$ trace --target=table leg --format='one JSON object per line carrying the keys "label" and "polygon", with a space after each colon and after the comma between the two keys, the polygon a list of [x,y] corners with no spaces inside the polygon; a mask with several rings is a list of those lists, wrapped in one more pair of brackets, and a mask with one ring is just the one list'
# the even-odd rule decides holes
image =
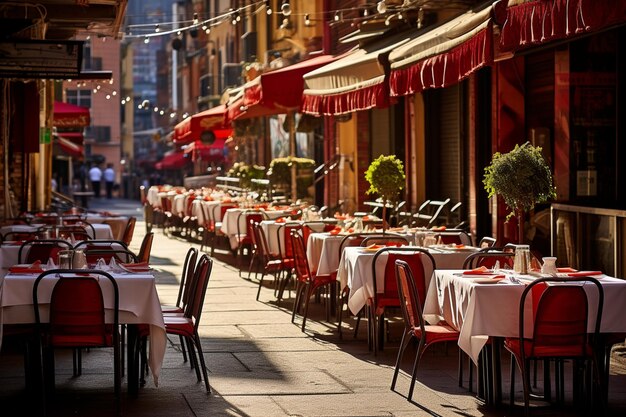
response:
{"label": "table leg", "polygon": [[139,386],[139,377],[140,373],[139,366],[138,354],[140,347],[138,329],[136,325],[127,325],[127,383],[129,396],[137,398]]}
{"label": "table leg", "polygon": [[492,337],[492,373],[493,395],[493,400],[496,405],[501,403],[502,399],[502,389],[501,366],[501,354],[502,338],[498,337]]}

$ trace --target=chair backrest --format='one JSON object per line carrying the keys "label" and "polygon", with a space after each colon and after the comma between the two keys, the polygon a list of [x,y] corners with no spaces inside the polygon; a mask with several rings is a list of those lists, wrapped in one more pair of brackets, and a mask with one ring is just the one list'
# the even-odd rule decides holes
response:
{"label": "chair backrest", "polygon": [[[294,257],[291,233],[292,231],[296,230],[303,234],[303,226],[299,223],[293,222],[283,224],[279,227],[277,231],[278,235],[278,240],[280,243],[280,236],[282,232],[284,240],[284,253],[280,254],[281,258],[286,259],[291,259]],[[302,238],[306,249],[306,239]]]}
{"label": "chair backrest", "polygon": [[126,245],[130,245],[132,240],[136,223],[136,217],[132,216],[128,219],[128,221],[124,231],[122,239],[126,244]]}
{"label": "chair backrest", "polygon": [[[44,278],[55,279],[59,276],[52,293],[49,305],[50,316],[47,342],[55,346],[75,347],[82,346],[104,346],[117,345],[118,341],[119,309],[119,292],[117,283],[113,277],[104,271],[89,271],[89,276],[85,276],[85,270],[63,269],[47,271],[39,275],[33,286],[33,302],[36,324],[40,330],[38,334],[42,335],[38,292],[39,286]],[[107,279],[111,283],[113,290],[113,326],[107,326],[105,319],[105,305],[100,280]]]}
{"label": "chair backrest", "polygon": [[382,235],[371,236],[365,237],[360,245],[365,247],[374,244],[383,244],[396,245],[398,246],[403,245],[407,245],[410,243],[406,237],[397,235],[390,235],[386,234]]}
{"label": "chair backrest", "polygon": [[[562,357],[588,356],[589,345],[588,332],[589,303],[585,288],[589,283],[594,284],[597,289],[597,308],[594,316],[595,321],[592,341],[598,341],[602,315],[604,296],[602,285],[593,277],[582,277],[578,279],[568,278],[540,278],[532,282],[525,288],[520,301],[519,310],[519,338],[522,357],[535,357],[539,356]],[[525,346],[524,339],[528,340],[525,335],[526,307],[526,299],[531,293],[533,308],[533,335],[530,341],[530,346]],[[531,350],[525,351],[527,347]]]}
{"label": "chair backrest", "polygon": [[257,252],[257,256],[262,259],[263,262],[266,263],[271,259],[271,255],[267,238],[265,231],[260,223],[252,220],[252,231],[253,243]]}
{"label": "chair backrest", "polygon": [[424,298],[418,292],[412,272],[411,268],[407,262],[402,260],[395,260],[395,266],[398,294],[400,300],[400,304],[406,328],[415,328],[419,327],[424,334],[425,324],[423,316],[421,299]]}
{"label": "chair backrest", "polygon": [[[257,210],[243,210],[238,214],[237,219],[237,235],[239,239],[246,236],[251,238],[253,232],[252,229],[252,225],[255,221],[259,223],[267,218],[263,211]],[[242,222],[244,223],[242,226]]]}
{"label": "chair backrest", "polygon": [[172,205],[172,203],[169,197],[165,196],[162,196],[161,199],[161,210],[165,213],[171,213]]}
{"label": "chair backrest", "polygon": [[[222,203],[220,204],[215,206],[214,211],[215,209],[219,210],[220,216],[220,220],[218,221],[222,221],[227,210],[231,208],[235,208],[238,206],[232,203]],[[214,215],[215,220],[217,221],[217,220]]]}
{"label": "chair backrest", "polygon": [[82,214],[64,214],[62,217],[62,221],[63,225],[73,225],[79,223],[85,222],[86,220],[86,215]]}
{"label": "chair backrest", "polygon": [[92,249],[88,247],[85,251],[86,260],[88,264],[93,264],[97,263],[99,259],[103,259],[105,262],[109,263],[111,259],[115,258],[116,262],[129,263],[137,263],[138,261],[137,257],[132,251],[125,249],[115,249],[111,247],[107,248],[96,248],[98,247]]}
{"label": "chair backrest", "polygon": [[[430,253],[423,248],[411,247],[400,248],[389,247],[378,250],[374,256],[372,263],[372,267],[373,285],[375,297],[378,298],[382,296],[387,299],[398,299],[398,290],[395,269],[395,260],[402,260],[408,264],[412,271],[412,275],[422,304],[424,303],[427,289],[426,282],[427,275],[436,269],[436,262]],[[378,268],[379,260],[383,254],[387,254],[387,259],[384,270],[384,286],[383,291],[379,291],[377,282],[380,269]]]}
{"label": "chair backrest", "polygon": [[147,262],[149,263],[151,251],[152,243],[153,245],[154,233],[150,232],[146,233],[142,241],[139,252],[137,256],[137,262]]}
{"label": "chair backrest", "polygon": [[74,249],[81,249],[79,248],[88,249],[108,248],[117,249],[129,249],[126,243],[120,240],[110,239],[93,239],[91,240],[78,242],[74,245]]}
{"label": "chair backrest", "polygon": [[211,274],[212,271],[213,261],[208,255],[203,254],[198,261],[194,273],[193,284],[194,282],[193,290],[185,311],[185,316],[193,320],[196,331],[199,325],[206,292]]}
{"label": "chair backrest", "polygon": [[176,306],[181,307],[184,311],[188,303],[192,290],[194,274],[198,254],[198,250],[192,247],[190,247],[185,257],[181,276],[181,280],[179,288],[179,292],[177,297]]}
{"label": "chair backrest", "polygon": [[488,248],[495,247],[497,242],[496,238],[485,236],[479,241],[478,247],[482,249],[484,248]]}
{"label": "chair backrest", "polygon": [[58,263],[58,255],[59,251],[72,249],[72,244],[64,240],[56,239],[50,239],[46,240],[33,240],[25,242],[21,245],[18,254],[18,263],[32,263],[38,260],[45,265],[51,257],[55,263]]}
{"label": "chair backrest", "polygon": [[435,233],[439,239],[440,237],[442,244],[455,244],[472,245],[472,241],[471,237],[467,232],[463,231],[444,231]]}
{"label": "chair backrest", "polygon": [[38,232],[25,232],[13,231],[9,231],[3,235],[3,241],[22,241],[34,240],[38,238]]}
{"label": "chair backrest", "polygon": [[300,233],[296,230],[292,230],[291,239],[292,246],[294,258],[294,267],[296,274],[298,280],[302,282],[307,282],[313,279],[308,262],[305,248],[303,238]]}
{"label": "chair backrest", "polygon": [[496,262],[499,262],[501,268],[513,268],[514,260],[514,254],[509,252],[491,251],[480,251],[482,252],[477,252],[470,255],[466,258],[463,264],[463,269],[472,269],[484,266],[485,267],[490,269],[495,267]]}
{"label": "chair backrest", "polygon": [[95,238],[95,231],[92,225],[87,226],[92,233],[89,233],[88,229],[80,225],[76,224],[71,226],[63,226],[55,228],[56,232],[56,237],[60,239],[72,239],[78,241],[86,240],[90,240]]}

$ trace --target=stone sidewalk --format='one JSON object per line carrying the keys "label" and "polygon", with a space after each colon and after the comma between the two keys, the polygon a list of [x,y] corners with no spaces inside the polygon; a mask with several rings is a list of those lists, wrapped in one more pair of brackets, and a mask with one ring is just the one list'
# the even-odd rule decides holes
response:
{"label": "stone sidewalk", "polygon": [[[198,383],[194,372],[183,362],[177,337],[170,337],[158,388],[150,380],[135,400],[123,394],[122,413],[128,416],[337,416],[489,416],[522,415],[519,408],[512,414],[507,407],[486,407],[465,388],[459,388],[457,381],[457,348],[451,344],[447,349],[437,346],[426,352],[418,369],[418,381],[412,403],[406,399],[414,349],[408,349],[396,393],[389,389],[402,326],[398,321],[390,324],[391,340],[377,357],[367,349],[364,322],[356,339],[351,335],[355,320],[348,320],[342,341],[338,336],[335,324],[324,322],[324,306],[313,303],[305,334],[300,331],[300,316],[291,324],[291,297],[278,305],[269,285],[262,290],[260,300],[256,301],[257,281],[240,278],[228,251],[220,251],[216,254],[213,272],[206,297],[200,331],[212,392],[207,394],[202,383]],[[57,360],[57,399],[49,408],[49,416],[114,416],[114,398],[112,390],[111,356],[109,352],[93,350],[83,357],[83,375],[76,379],[71,377],[71,357],[60,354]],[[185,254],[191,244],[183,239],[165,236],[160,229],[156,229],[151,261],[157,276],[159,297],[163,303],[174,303],[178,290],[178,281]],[[0,360],[0,416],[25,415],[28,404],[33,402],[25,391],[21,357],[16,346],[4,345]],[[617,374],[611,377],[611,415],[626,415],[626,381],[624,368],[615,367]],[[141,212],[136,202],[115,201],[115,208],[104,199],[103,208],[139,216]],[[534,415],[575,415],[571,407],[534,410]],[[131,249],[138,250],[145,231],[144,222],[138,221]],[[504,394],[506,402],[508,363],[507,357],[502,366],[505,375]],[[625,352],[617,351],[622,364]]]}

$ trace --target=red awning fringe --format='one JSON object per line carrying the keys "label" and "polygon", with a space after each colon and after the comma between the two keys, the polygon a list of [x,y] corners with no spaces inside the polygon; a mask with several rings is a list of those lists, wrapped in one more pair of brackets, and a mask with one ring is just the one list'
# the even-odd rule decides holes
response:
{"label": "red awning fringe", "polygon": [[377,107],[385,107],[391,104],[389,96],[389,91],[387,87],[387,83],[383,82],[378,84],[342,93],[330,95],[318,95],[304,94],[302,102],[302,112],[315,116],[330,115],[340,115],[357,111],[365,110]]}
{"label": "red awning fringe", "polygon": [[441,88],[456,84],[484,66],[491,65],[493,61],[493,45],[492,26],[490,23],[487,27],[460,45],[450,50],[425,59],[405,68],[392,70],[389,79],[391,96],[399,96],[417,93],[430,88]]}
{"label": "red awning fringe", "polygon": [[617,0],[533,0],[509,6],[507,10],[507,19],[501,30],[500,49],[507,51],[514,51],[555,40],[568,38],[577,35],[609,27],[626,22],[626,2]]}

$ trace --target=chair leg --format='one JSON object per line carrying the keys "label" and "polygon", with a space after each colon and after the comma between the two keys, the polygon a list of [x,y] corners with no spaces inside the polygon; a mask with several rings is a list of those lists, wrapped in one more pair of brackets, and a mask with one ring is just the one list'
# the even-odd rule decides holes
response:
{"label": "chair leg", "polygon": [[256,298],[257,302],[259,299],[260,294],[263,282],[263,280],[266,274],[265,275],[265,271],[264,271],[260,279],[258,288]]}
{"label": "chair leg", "polygon": [[417,370],[421,356],[425,348],[425,343],[424,338],[420,339],[412,371],[411,377],[411,381],[408,395],[407,400],[410,401],[412,400],[416,379]]}
{"label": "chair leg", "polygon": [[292,314],[292,318],[291,322],[294,323],[295,319],[296,311],[299,310],[299,306],[304,284],[301,281],[297,280],[296,283],[296,297],[294,301],[293,309]]}
{"label": "chair leg", "polygon": [[186,352],[185,341],[183,336],[179,335],[179,339],[181,346],[181,350],[184,362],[187,362],[187,356]]}
{"label": "chair leg", "polygon": [[210,393],[211,391],[208,377],[208,373],[207,371],[200,340],[199,336],[196,332],[193,338],[195,342],[197,348],[200,364],[207,392]]}
{"label": "chair leg", "polygon": [[530,413],[530,376],[528,370],[530,365],[528,359],[522,359],[521,362],[523,364],[522,371],[522,377],[524,393],[524,413],[526,417],[529,417]]}
{"label": "chair leg", "polygon": [[398,375],[402,358],[405,350],[408,344],[412,337],[406,337],[409,332],[405,331],[402,336],[400,346],[396,360],[395,368],[391,386],[391,390],[394,390],[396,385]]}
{"label": "chair leg", "polygon": [[509,399],[509,403],[510,409],[512,409],[514,405],[515,383],[515,369],[517,365],[516,361],[513,355],[511,355],[510,370],[510,382]]}
{"label": "chair leg", "polygon": [[126,343],[126,325],[121,323],[120,328],[120,337],[121,353],[120,351],[121,357],[121,365],[122,363],[121,372],[121,377],[124,377],[125,373],[123,364],[125,363],[125,355],[124,351],[125,351],[124,347]]}
{"label": "chair leg", "polygon": [[464,364],[463,351],[459,348],[458,355],[458,386],[461,387],[463,386],[463,370]]}
{"label": "chair leg", "polygon": [[305,328],[306,322],[308,315],[308,311],[310,300],[311,297],[313,292],[311,289],[311,284],[306,284],[306,288],[304,292],[306,297],[304,301],[304,313],[302,318],[302,322],[301,331],[305,333]]}
{"label": "chair leg", "polygon": [[339,337],[341,339],[343,338],[342,327],[343,312],[343,308],[345,301],[346,296],[347,298],[347,291],[343,290],[340,294],[340,301],[337,313],[338,319],[338,323],[337,325]]}
{"label": "chair leg", "polygon": [[[195,337],[191,335],[189,336],[184,336],[187,340],[187,344],[189,348],[189,354],[195,370],[198,382],[201,382],[202,379],[201,374],[200,366],[198,362],[198,358],[196,356],[196,348],[195,350],[196,344]],[[202,352],[200,349],[197,353],[201,356]]]}

